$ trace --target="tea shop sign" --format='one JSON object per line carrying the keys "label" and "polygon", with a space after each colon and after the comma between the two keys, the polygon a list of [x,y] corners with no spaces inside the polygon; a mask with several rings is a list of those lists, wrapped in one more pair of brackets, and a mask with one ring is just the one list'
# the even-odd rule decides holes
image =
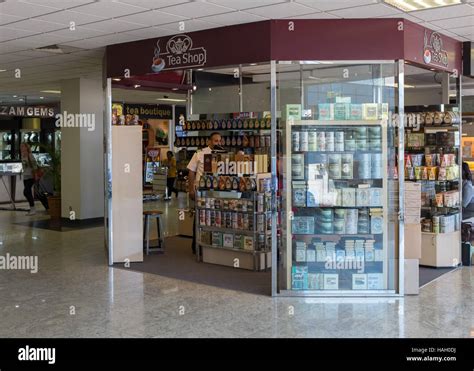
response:
{"label": "tea shop sign", "polygon": [[171,37],[167,42],[165,47],[167,52],[161,53],[160,40],[157,41],[154,53],[153,62],[151,68],[153,72],[157,73],[163,70],[167,70],[180,69],[204,66],[206,64],[207,54],[206,49],[202,47],[194,47],[192,38],[190,36],[182,34]]}

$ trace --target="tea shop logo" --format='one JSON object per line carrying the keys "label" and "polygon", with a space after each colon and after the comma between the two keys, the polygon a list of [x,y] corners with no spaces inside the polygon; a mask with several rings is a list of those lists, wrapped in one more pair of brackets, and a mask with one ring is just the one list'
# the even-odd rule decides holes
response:
{"label": "tea shop logo", "polygon": [[166,44],[166,53],[161,53],[160,45],[160,40],[157,41],[154,53],[153,63],[151,68],[153,72],[157,73],[163,70],[168,70],[203,66],[206,64],[207,54],[206,50],[202,47],[193,48],[193,43],[192,38],[184,34],[171,37]]}
{"label": "tea shop logo", "polygon": [[423,59],[426,64],[430,64],[437,65],[444,67],[448,67],[448,55],[447,51],[443,49],[443,42],[442,38],[440,34],[436,32],[432,32],[429,38],[426,30],[424,36],[424,42]]}

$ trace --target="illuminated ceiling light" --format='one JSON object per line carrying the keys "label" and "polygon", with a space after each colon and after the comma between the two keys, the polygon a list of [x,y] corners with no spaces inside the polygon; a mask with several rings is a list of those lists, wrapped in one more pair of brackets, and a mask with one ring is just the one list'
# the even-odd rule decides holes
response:
{"label": "illuminated ceiling light", "polygon": [[44,97],[42,96],[40,96],[39,99],[44,99]]}
{"label": "illuminated ceiling light", "polygon": [[441,7],[459,4],[461,4],[463,0],[384,0],[385,3],[406,12],[414,11],[419,10],[423,10]]}
{"label": "illuminated ceiling light", "polygon": [[114,78],[111,80],[119,82],[120,80],[121,82],[121,78]]}
{"label": "illuminated ceiling light", "polygon": [[138,88],[142,86],[138,84],[137,84],[136,85],[135,83],[134,88]]}
{"label": "illuminated ceiling light", "polygon": [[44,90],[39,92],[47,93],[56,94],[61,94],[61,91],[59,90]]}
{"label": "illuminated ceiling light", "polygon": [[196,91],[197,90],[197,86],[195,85],[194,84],[192,89],[194,90],[192,91]]}
{"label": "illuminated ceiling light", "polygon": [[17,95],[13,95],[13,98],[17,98]]}
{"label": "illuminated ceiling light", "polygon": [[182,99],[166,98],[157,98],[156,100],[160,101],[177,102],[186,102],[186,99]]}
{"label": "illuminated ceiling light", "polygon": [[177,87],[171,89],[174,91],[180,90],[178,89],[180,88],[175,88]]}
{"label": "illuminated ceiling light", "polygon": [[6,72],[8,70],[4,69],[0,69],[0,72]]}

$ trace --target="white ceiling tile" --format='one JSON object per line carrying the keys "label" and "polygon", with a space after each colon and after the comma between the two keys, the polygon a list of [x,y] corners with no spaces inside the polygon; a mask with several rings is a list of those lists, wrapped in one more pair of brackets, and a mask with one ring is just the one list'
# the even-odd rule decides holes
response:
{"label": "white ceiling tile", "polygon": [[102,17],[95,15],[89,15],[72,11],[62,11],[50,14],[39,17],[37,19],[59,23],[69,26],[71,21],[78,25],[82,25],[87,23],[94,22],[106,19],[106,16]]}
{"label": "white ceiling tile", "polygon": [[377,0],[296,0],[296,2],[304,5],[312,7],[319,10],[326,11],[346,8],[355,7],[363,5],[367,5],[377,3]]}
{"label": "white ceiling tile", "polygon": [[137,29],[144,28],[144,25],[136,23],[127,22],[114,19],[113,19],[87,24],[87,28],[89,29],[101,31],[109,33],[120,32]]}
{"label": "white ceiling tile", "polygon": [[0,43],[0,56],[3,52],[4,53],[16,52],[28,49],[23,46],[18,44],[15,40],[11,40],[13,41],[1,42]]}
{"label": "white ceiling tile", "polygon": [[207,2],[235,9],[240,10],[259,7],[263,6],[274,5],[285,2],[285,0],[207,0]]}
{"label": "white ceiling tile", "polygon": [[245,12],[236,11],[236,12],[227,13],[223,14],[209,16],[200,18],[200,20],[206,21],[218,24],[224,26],[235,24],[255,22],[261,21],[267,19],[267,18],[255,15]]}
{"label": "white ceiling tile", "polygon": [[344,18],[362,18],[379,17],[398,14],[402,14],[402,12],[391,7],[383,4],[373,4],[371,5],[366,5],[358,7],[351,8],[332,11],[330,13],[337,15]]}
{"label": "white ceiling tile", "polygon": [[474,27],[472,26],[467,26],[469,27],[464,27],[454,28],[450,29],[451,32],[460,36],[464,36],[468,37],[470,35],[474,35]]}
{"label": "white ceiling tile", "polygon": [[26,49],[32,49],[57,44],[61,44],[64,39],[58,36],[54,36],[47,34],[40,34],[32,36],[14,40],[18,45],[23,47]]}
{"label": "white ceiling tile", "polygon": [[85,14],[96,15],[109,18],[118,17],[135,13],[140,12],[147,9],[130,5],[107,0],[105,1],[97,2],[90,4],[74,8],[74,11]]}
{"label": "white ceiling tile", "polygon": [[174,21],[178,22],[179,21],[187,19],[188,18],[178,15],[171,14],[159,11],[148,11],[119,18],[119,20],[124,21],[137,23],[143,26],[158,26],[158,25],[170,23]]}
{"label": "white ceiling tile", "polygon": [[273,19],[278,18],[286,18],[292,16],[314,13],[314,9],[306,6],[294,3],[282,3],[270,6],[266,6],[257,8],[247,9],[246,12]]}
{"label": "white ceiling tile", "polygon": [[25,20],[9,24],[8,26],[11,27],[24,30],[35,31],[35,33],[43,32],[47,32],[57,30],[66,27],[62,24],[58,23],[39,20],[31,19],[27,19],[29,20]]}
{"label": "white ceiling tile", "polygon": [[9,23],[19,21],[23,19],[24,19],[24,17],[14,16],[4,14],[0,14],[0,25],[8,24]]}
{"label": "white ceiling tile", "polygon": [[38,5],[27,4],[22,2],[16,1],[9,1],[0,3],[0,13],[15,16],[26,18],[33,17],[57,11],[57,8],[49,7]]}
{"label": "white ceiling tile", "polygon": [[190,18],[196,18],[229,12],[233,10],[232,8],[225,7],[205,2],[193,2],[189,3],[167,7],[159,9],[164,12],[178,15]]}
{"label": "white ceiling tile", "polygon": [[180,25],[179,22],[167,24],[159,27],[160,28],[167,30],[171,32],[171,34],[177,33],[188,32],[192,32],[200,30],[213,28],[220,27],[220,25],[202,21],[200,20],[188,20],[184,22],[184,30],[180,29]]}
{"label": "white ceiling tile", "polygon": [[96,0],[22,0],[22,2],[36,5],[40,5],[47,6],[59,9],[66,9],[75,7],[87,4],[92,3]]}
{"label": "white ceiling tile", "polygon": [[23,56],[23,59],[37,58],[41,58],[41,63],[45,63],[45,62],[47,59],[45,57],[51,56],[51,53],[45,51],[37,50],[26,50],[14,54],[17,54],[15,55]]}
{"label": "white ceiling tile", "polygon": [[[21,53],[7,53],[9,54],[2,53],[4,54],[0,54],[0,65],[3,63],[13,62],[25,59],[25,56],[21,55]],[[0,67],[1,69],[1,65]]]}
{"label": "white ceiling tile", "polygon": [[24,37],[38,33],[38,32],[23,30],[12,28],[5,26],[0,26],[0,41],[5,41],[19,38]]}
{"label": "white ceiling tile", "polygon": [[319,13],[314,13],[296,16],[290,17],[287,18],[296,19],[338,19],[339,17],[335,15],[324,12],[317,12]]}
{"label": "white ceiling tile", "polygon": [[449,19],[437,20],[431,22],[431,23],[440,27],[443,28],[449,29],[457,27],[457,28],[462,27],[474,26],[474,15],[469,15],[471,16],[458,17]]}
{"label": "white ceiling tile", "polygon": [[460,5],[456,5],[425,10],[411,12],[409,13],[413,15],[426,21],[430,21],[442,19],[461,17],[470,15],[474,15],[474,7],[467,4],[462,4]]}
{"label": "white ceiling tile", "polygon": [[[465,37],[463,36],[459,36],[458,34],[451,32],[447,30],[443,30],[442,33],[442,34],[453,38],[460,41],[469,41],[473,39],[474,35],[474,33]],[[470,39],[469,37],[470,35]]]}
{"label": "white ceiling tile", "polygon": [[83,26],[76,26],[74,31],[68,28],[61,30],[48,33],[49,35],[56,36],[60,37],[66,41],[78,40],[82,39],[95,37],[103,35],[105,33],[102,31],[94,30]]}
{"label": "white ceiling tile", "polygon": [[168,30],[156,27],[148,27],[142,29],[134,30],[125,32],[125,33],[134,37],[138,37],[142,39],[146,39],[164,36],[165,35],[167,35],[171,32]]}
{"label": "white ceiling tile", "polygon": [[398,14],[386,15],[378,17],[376,18],[402,18],[413,22],[418,24],[424,22],[424,21],[418,18],[406,13],[400,13]]}
{"label": "white ceiling tile", "polygon": [[188,0],[119,0],[120,3],[139,6],[140,7],[150,9],[154,9],[186,3],[191,1]]}
{"label": "white ceiling tile", "polygon": [[94,48],[101,47],[118,43],[124,43],[135,39],[133,36],[123,33],[120,34],[115,34],[98,37],[77,41],[64,43],[64,45],[74,46],[75,47],[91,49]]}
{"label": "white ceiling tile", "polygon": [[428,22],[420,22],[419,24],[422,26],[435,31],[439,31],[443,29],[442,28],[432,23]]}

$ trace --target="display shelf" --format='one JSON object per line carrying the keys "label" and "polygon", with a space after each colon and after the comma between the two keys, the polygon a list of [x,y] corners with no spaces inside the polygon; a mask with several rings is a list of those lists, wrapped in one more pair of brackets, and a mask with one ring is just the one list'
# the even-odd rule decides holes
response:
{"label": "display shelf", "polygon": [[[223,133],[228,132],[260,132],[258,133],[267,132],[269,135],[272,129],[268,128],[257,128],[249,129],[251,128],[243,129],[245,128],[238,129],[240,128],[223,129],[220,128],[216,129],[199,129],[183,130],[183,132],[188,133],[209,133],[209,134],[213,132]],[[191,137],[193,136],[188,136]]]}
{"label": "display shelf", "polygon": [[430,131],[438,132],[436,131],[459,131],[459,127],[457,126],[450,126],[446,125],[444,126],[425,126],[423,127],[424,133],[427,133],[427,130]]}
{"label": "display shelf", "polygon": [[[293,205],[292,209],[319,209],[326,208],[345,209],[361,209],[359,208],[368,209],[366,208],[371,209],[377,208],[375,209],[380,209],[384,206],[381,205],[377,206],[295,206]],[[299,215],[294,215],[297,216]]]}
{"label": "display shelf", "polygon": [[267,214],[272,212],[270,211],[259,212],[253,211],[233,210],[227,209],[205,208],[201,207],[197,207],[198,210],[204,210],[215,211],[228,212],[247,213],[259,215],[260,214]]}
{"label": "display shelf", "polygon": [[217,246],[206,244],[199,242],[199,245],[204,247],[216,249],[223,250],[233,251],[246,253],[253,254],[256,252],[264,252],[266,251],[253,250],[249,250],[233,248],[220,246]]}
{"label": "display shelf", "polygon": [[367,150],[357,150],[351,151],[347,150],[349,151],[292,151],[292,154],[306,154],[304,153],[313,154],[362,154],[382,154],[382,151],[380,150],[371,151]]}
{"label": "display shelf", "polygon": [[291,124],[291,126],[366,126],[381,125],[385,123],[385,120],[294,120]]}
{"label": "display shelf", "polygon": [[205,226],[199,225],[198,227],[205,230],[209,231],[213,231],[225,233],[227,232],[230,233],[238,234],[255,235],[259,235],[257,234],[263,235],[268,234],[272,231],[260,232],[256,231],[258,230],[245,230],[222,227]]}
{"label": "display shelf", "polygon": [[337,234],[333,233],[325,234],[318,233],[320,234],[304,234],[292,233],[293,236],[304,237],[335,237],[361,237],[359,238],[372,237],[374,240],[378,235],[382,236],[382,234]]}

